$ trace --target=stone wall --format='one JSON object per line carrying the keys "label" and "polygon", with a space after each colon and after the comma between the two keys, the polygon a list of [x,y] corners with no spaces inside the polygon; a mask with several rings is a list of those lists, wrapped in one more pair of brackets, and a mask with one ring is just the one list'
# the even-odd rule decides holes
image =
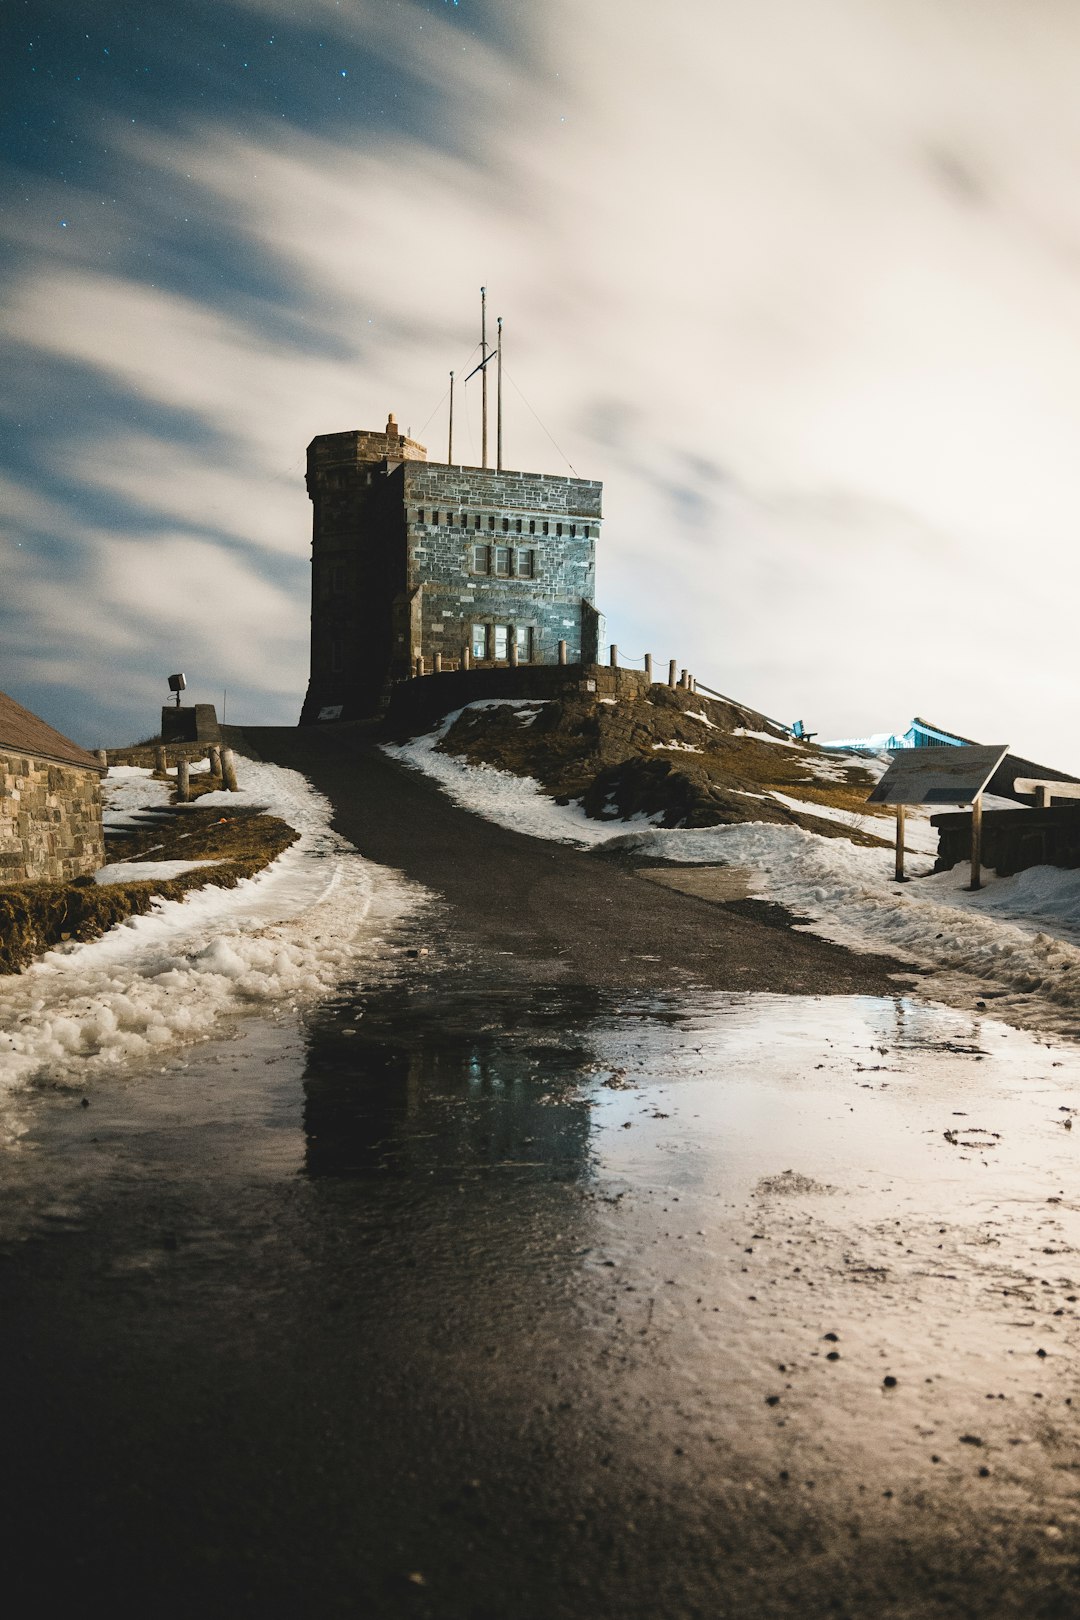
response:
{"label": "stone wall", "polygon": [[104,862],[100,773],[90,768],[55,764],[23,755],[0,752],[0,883],[35,881],[65,882],[95,872]]}
{"label": "stone wall", "polygon": [[574,691],[603,696],[625,697],[644,696],[650,684],[644,672],[596,665],[584,666],[533,665],[515,668],[499,667],[428,675],[395,685],[384,724],[388,735],[397,739],[419,734],[434,727],[448,713],[476,701],[500,698],[549,700]]}
{"label": "stone wall", "polygon": [[409,592],[420,590],[419,639],[398,636],[393,675],[404,678],[417,654],[429,660],[438,652],[456,661],[478,625],[488,629],[488,659],[507,656],[496,652],[496,626],[518,637],[523,663],[556,664],[559,641],[565,641],[570,664],[597,654],[588,643],[586,617],[595,596],[595,553],[600,524],[602,487],[598,482],[563,477],[411,462],[405,467],[404,492]]}
{"label": "stone wall", "polygon": [[[1070,869],[1080,868],[1080,805],[1073,803],[1028,810],[983,811],[982,866],[1004,877],[1037,865],[1049,865]],[[944,871],[971,858],[971,815],[969,811],[934,815],[930,820],[940,835],[935,871]]]}

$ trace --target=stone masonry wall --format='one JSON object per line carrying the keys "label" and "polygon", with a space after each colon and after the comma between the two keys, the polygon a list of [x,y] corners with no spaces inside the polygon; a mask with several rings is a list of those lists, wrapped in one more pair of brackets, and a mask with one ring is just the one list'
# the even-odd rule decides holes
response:
{"label": "stone masonry wall", "polygon": [[66,882],[97,870],[104,862],[100,776],[94,769],[54,764],[28,756],[0,752],[0,883],[32,881]]}
{"label": "stone masonry wall", "polygon": [[[602,486],[598,482],[552,476],[410,462],[405,469],[405,510],[410,589],[422,588],[418,645],[410,646],[410,661],[420,652],[428,661],[437,652],[457,662],[475,624],[512,626],[528,634],[530,663],[556,663],[559,640],[566,640],[568,661],[578,664],[591,651],[583,641],[583,603],[591,606],[595,595],[595,551],[601,513]],[[511,555],[508,575],[497,572],[496,548]],[[475,550],[482,547],[479,567]]]}

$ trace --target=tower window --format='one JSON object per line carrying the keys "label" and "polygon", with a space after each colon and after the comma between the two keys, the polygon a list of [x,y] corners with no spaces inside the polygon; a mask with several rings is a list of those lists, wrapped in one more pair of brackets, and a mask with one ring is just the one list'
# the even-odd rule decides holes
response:
{"label": "tower window", "polygon": [[556,536],[561,537],[563,533],[563,526],[561,522],[556,524]]}
{"label": "tower window", "polygon": [[485,544],[474,544],[472,548],[472,573],[487,574],[490,568],[490,548]]}
{"label": "tower window", "polygon": [[530,535],[535,535],[536,531],[536,525],[535,520],[529,520],[529,529],[528,531]]}
{"label": "tower window", "polygon": [[577,528],[576,524],[570,524],[570,534],[571,538],[576,538],[577,532]]}
{"label": "tower window", "polygon": [[502,529],[504,533],[509,533],[510,524],[509,519],[504,517],[502,520]]}
{"label": "tower window", "polygon": [[545,520],[542,524],[542,532],[546,537],[549,533],[549,522]]}
{"label": "tower window", "polygon": [[488,527],[490,531],[494,531],[495,527],[495,519],[494,515],[489,515],[488,520]]}
{"label": "tower window", "polygon": [[481,518],[480,514],[476,514],[474,518],[474,529],[479,531],[481,527]]}
{"label": "tower window", "polygon": [[519,625],[514,628],[518,660],[526,663],[531,659],[532,649],[532,628],[527,626]]}
{"label": "tower window", "polygon": [[432,526],[439,526],[439,512],[436,510],[432,512],[431,523],[432,521]]}
{"label": "tower window", "polygon": [[516,533],[521,534],[523,526],[522,521],[519,517],[515,523],[515,527]]}
{"label": "tower window", "polygon": [[473,658],[479,660],[485,660],[487,656],[487,626],[483,624],[473,624],[471,632],[471,649]]}
{"label": "tower window", "polygon": [[510,548],[500,546],[494,548],[494,573],[500,577],[510,577],[512,554]]}
{"label": "tower window", "polygon": [[535,553],[530,549],[517,550],[515,555],[516,573],[518,577],[529,578],[534,577],[534,567]]}
{"label": "tower window", "polygon": [[417,521],[422,525],[425,521],[425,509],[419,508],[417,515]]}
{"label": "tower window", "polygon": [[508,640],[509,626],[496,624],[492,627],[493,633],[493,656],[495,660],[506,660],[508,656]]}

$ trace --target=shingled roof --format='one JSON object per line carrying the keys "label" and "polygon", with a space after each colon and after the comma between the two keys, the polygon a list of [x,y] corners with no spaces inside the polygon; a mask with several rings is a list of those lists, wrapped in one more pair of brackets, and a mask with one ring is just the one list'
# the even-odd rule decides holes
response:
{"label": "shingled roof", "polygon": [[4,693],[0,691],[0,751],[11,751],[56,763],[92,768],[99,771],[104,769],[95,757],[67,738]]}

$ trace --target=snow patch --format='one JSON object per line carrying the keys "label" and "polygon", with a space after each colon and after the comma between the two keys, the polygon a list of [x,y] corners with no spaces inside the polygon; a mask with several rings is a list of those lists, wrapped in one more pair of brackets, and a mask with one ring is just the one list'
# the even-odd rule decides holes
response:
{"label": "snow patch", "polygon": [[[37,1077],[80,1088],[98,1067],[144,1058],[155,1050],[222,1033],[222,1024],[250,1010],[268,1012],[300,1006],[331,990],[347,972],[378,961],[385,934],[424,896],[418,887],[362,858],[330,826],[331,805],[300,774],[273,765],[237,758],[243,795],[221,795],[231,807],[245,801],[261,804],[298,831],[301,838],[260,873],[229,890],[207,885],[178,901],[156,899],[147,915],[132,918],[94,942],[65,944],[49,952],[20,975],[0,977],[0,1094]],[[162,785],[137,768],[120,768],[125,773],[112,781],[110,797],[127,808],[161,799],[140,796]]]}

